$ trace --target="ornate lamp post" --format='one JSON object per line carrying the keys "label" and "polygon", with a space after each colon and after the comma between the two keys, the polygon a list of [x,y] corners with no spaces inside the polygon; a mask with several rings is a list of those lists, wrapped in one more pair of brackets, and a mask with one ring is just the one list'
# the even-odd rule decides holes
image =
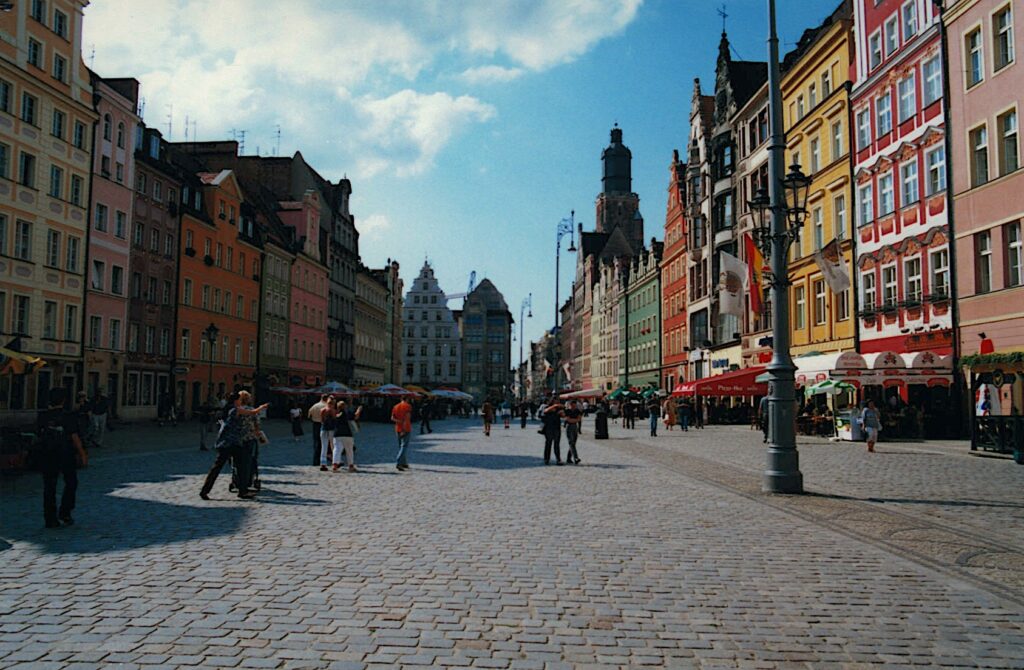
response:
{"label": "ornate lamp post", "polygon": [[[555,317],[553,335],[557,337],[560,329],[559,322],[560,309],[559,294],[560,252],[560,243],[562,238],[566,235],[570,235],[570,244],[567,251],[572,252],[576,251],[573,236],[575,224],[574,223],[574,210],[571,210],[570,218],[564,218],[557,224],[556,243],[556,276],[555,299]],[[555,359],[552,377],[552,393],[557,393],[558,384],[557,383],[558,377],[559,361]]]}
{"label": "ornate lamp post", "polygon": [[530,293],[527,298],[522,301],[520,315],[519,354],[519,400],[521,404],[525,398],[525,381],[523,377],[524,370],[523,363],[523,338],[524,318],[533,318],[532,317],[532,293]]}
{"label": "ornate lamp post", "polygon": [[203,331],[203,335],[209,344],[208,353],[208,395],[207,400],[209,405],[212,405],[213,397],[213,369],[214,349],[219,333],[219,329],[213,322]]}
{"label": "ornate lamp post", "polygon": [[787,264],[789,248],[798,238],[807,213],[806,204],[811,179],[802,173],[799,164],[794,164],[783,178],[785,142],[783,125],[775,9],[775,0],[768,0],[769,32],[768,84],[770,127],[768,190],[760,189],[748,204],[757,217],[754,238],[766,260],[770,261],[770,273],[765,282],[771,289],[773,357],[767,368],[769,375],[769,444],[762,491],[774,493],[802,493],[803,485],[795,439],[794,419],[795,409],[794,365],[790,352],[789,311],[789,288],[791,284]]}

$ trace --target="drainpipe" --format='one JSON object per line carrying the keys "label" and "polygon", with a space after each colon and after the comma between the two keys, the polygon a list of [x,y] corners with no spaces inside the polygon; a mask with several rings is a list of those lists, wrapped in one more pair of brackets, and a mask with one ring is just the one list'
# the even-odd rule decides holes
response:
{"label": "drainpipe", "polygon": [[82,309],[80,329],[81,362],[80,364],[76,392],[84,390],[86,343],[87,301],[89,286],[90,243],[91,239],[94,183],[96,177],[95,172],[95,159],[96,135],[99,124],[99,119],[97,107],[99,97],[94,83],[93,88],[93,111],[97,111],[97,117],[92,124],[91,140],[89,155],[89,184],[85,220],[86,232],[82,257],[83,261],[83,288]]}
{"label": "drainpipe", "polygon": [[856,133],[854,125],[855,121],[852,106],[852,82],[848,81],[844,83],[847,94],[847,125],[850,142],[848,149],[848,155],[850,187],[850,195],[847,212],[848,227],[850,232],[851,252],[851,312],[850,316],[854,319],[853,335],[854,339],[854,351],[859,353],[861,345],[860,340],[860,319],[858,315],[859,291],[858,281],[859,277],[857,258],[857,230],[856,215],[857,209],[856,202],[857,192],[855,180]]}

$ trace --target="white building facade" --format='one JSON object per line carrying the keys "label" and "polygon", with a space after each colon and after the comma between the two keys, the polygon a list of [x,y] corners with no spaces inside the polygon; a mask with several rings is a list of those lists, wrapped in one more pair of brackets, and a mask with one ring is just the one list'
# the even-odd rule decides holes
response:
{"label": "white building facade", "polygon": [[417,278],[411,283],[410,290],[406,293],[403,314],[403,322],[405,353],[405,382],[428,387],[459,385],[462,381],[461,358],[461,344],[458,327],[452,311],[447,307],[447,297],[440,287],[429,262],[425,262]]}

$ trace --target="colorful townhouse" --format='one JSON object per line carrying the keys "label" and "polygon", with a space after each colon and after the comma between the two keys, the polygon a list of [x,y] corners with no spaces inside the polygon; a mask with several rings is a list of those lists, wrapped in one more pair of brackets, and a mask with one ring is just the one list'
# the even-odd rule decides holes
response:
{"label": "colorful townhouse", "polygon": [[898,354],[929,351],[942,356],[953,351],[953,310],[951,300],[951,264],[946,139],[943,105],[944,91],[938,6],[933,1],[858,0],[854,2],[855,67],[851,99],[854,147],[854,187],[856,195],[856,282],[858,293],[859,348],[862,353],[893,352]]}
{"label": "colorful townhouse", "polygon": [[0,73],[0,345],[13,350],[17,360],[0,374],[0,424],[34,421],[36,408],[45,407],[50,387],[79,388],[83,377],[82,327],[84,316],[83,301],[90,216],[89,203],[93,133],[96,120],[91,77],[81,58],[82,12],[85,0],[53,0],[47,3],[18,2],[0,14]]}
{"label": "colorful townhouse", "polygon": [[644,389],[660,387],[661,345],[661,273],[660,264],[664,245],[652,238],[650,247],[629,261],[619,313],[623,352],[620,374],[620,385]]}
{"label": "colorful townhouse", "polygon": [[[848,75],[853,54],[851,1],[844,0],[820,26],[805,31],[797,47],[784,58],[781,84],[786,135],[787,168],[797,163],[812,180],[806,206],[808,212],[798,240],[791,246],[789,260],[791,320],[791,354],[796,356],[813,351],[822,353],[853,351],[856,345],[851,289],[853,243],[849,222],[848,209],[851,202],[851,180],[848,139],[850,114]],[[844,286],[829,285],[816,255],[833,241],[837,244],[838,261],[847,280]]]}
{"label": "colorful townhouse", "polygon": [[686,245],[687,237],[685,211],[686,203],[686,164],[680,160],[678,151],[674,151],[669,170],[670,175],[664,232],[664,250],[661,265],[661,277],[660,284],[662,289],[661,326],[662,334],[661,388],[670,391],[679,383],[685,381],[685,368],[688,346],[686,314]]}
{"label": "colorful townhouse", "polygon": [[174,351],[178,295],[179,233],[181,214],[181,170],[170,161],[169,146],[158,130],[144,127],[140,122],[135,132],[133,205],[131,209],[130,251],[128,285],[128,320],[124,361],[124,387],[120,417],[126,420],[154,419],[167,393],[173,398]]}
{"label": "colorful townhouse", "polygon": [[[128,325],[129,291],[138,289],[134,284],[129,288],[130,219],[134,203],[135,163],[134,159],[136,128],[140,122],[137,110],[139,83],[133,79],[105,80],[91,72],[96,109],[99,119],[92,160],[91,218],[86,257],[87,277],[84,299],[85,321],[84,364],[86,393],[93,398],[102,387],[108,397],[113,415],[117,416],[124,399],[121,395],[125,357],[125,338]],[[161,296],[159,279],[152,278],[143,288],[147,300],[158,304]],[[158,333],[146,329],[141,345],[143,352],[156,353]],[[157,390],[151,385],[143,391],[142,402],[155,404]],[[164,343],[169,345],[169,332],[166,332]],[[164,239],[155,240],[159,250]]]}

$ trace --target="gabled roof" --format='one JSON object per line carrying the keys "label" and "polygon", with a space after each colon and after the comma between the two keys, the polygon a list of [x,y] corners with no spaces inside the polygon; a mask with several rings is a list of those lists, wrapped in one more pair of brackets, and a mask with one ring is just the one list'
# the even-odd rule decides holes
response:
{"label": "gabled roof", "polygon": [[728,65],[728,73],[733,93],[733,97],[737,109],[741,108],[760,88],[767,80],[767,64],[763,62],[741,61],[730,61]]}

